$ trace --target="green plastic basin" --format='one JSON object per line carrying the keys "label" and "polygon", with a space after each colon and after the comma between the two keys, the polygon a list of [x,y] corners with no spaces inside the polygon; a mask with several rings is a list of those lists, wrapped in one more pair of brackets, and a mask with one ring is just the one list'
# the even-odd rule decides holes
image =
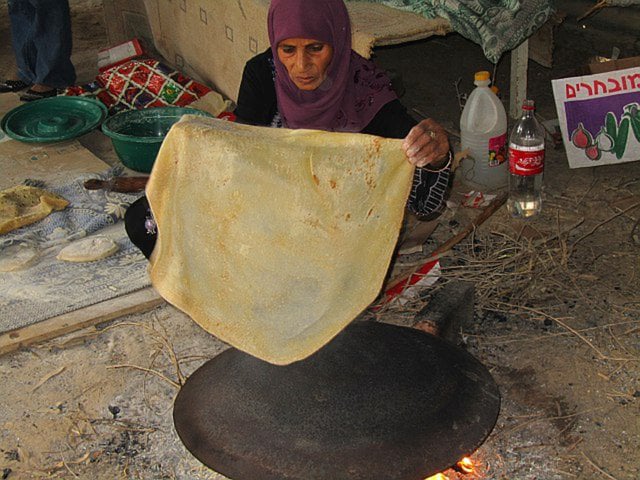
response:
{"label": "green plastic basin", "polygon": [[170,129],[184,114],[190,114],[213,117],[209,112],[187,107],[159,107],[146,109],[121,112],[105,120],[102,125],[102,132],[110,138],[118,156],[124,165],[133,170],[145,173],[150,173],[163,140]]}

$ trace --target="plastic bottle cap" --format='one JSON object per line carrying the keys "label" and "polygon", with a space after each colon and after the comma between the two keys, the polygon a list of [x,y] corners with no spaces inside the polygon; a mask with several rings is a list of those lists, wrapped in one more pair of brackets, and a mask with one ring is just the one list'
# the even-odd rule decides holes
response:
{"label": "plastic bottle cap", "polygon": [[490,73],[487,71],[479,71],[475,73],[474,78],[475,81],[482,81],[489,80],[490,78]]}

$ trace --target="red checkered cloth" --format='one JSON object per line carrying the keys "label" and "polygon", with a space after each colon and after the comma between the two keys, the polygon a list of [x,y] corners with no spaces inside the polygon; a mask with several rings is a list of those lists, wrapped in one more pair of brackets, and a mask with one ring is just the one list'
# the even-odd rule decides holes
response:
{"label": "red checkered cloth", "polygon": [[67,88],[63,94],[74,96],[93,96],[105,104],[111,114],[123,110],[140,109],[165,106],[186,106],[210,92],[210,88],[192,79],[154,59],[134,59],[108,69],[99,74],[94,82],[83,86],[75,86]]}

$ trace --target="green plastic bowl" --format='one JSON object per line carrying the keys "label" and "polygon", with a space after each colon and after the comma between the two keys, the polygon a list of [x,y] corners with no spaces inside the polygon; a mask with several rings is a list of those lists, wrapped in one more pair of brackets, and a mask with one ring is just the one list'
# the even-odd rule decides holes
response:
{"label": "green plastic bowl", "polygon": [[110,137],[116,153],[124,165],[133,170],[145,173],[150,173],[161,145],[170,128],[185,114],[191,114],[209,117],[213,117],[213,115],[198,109],[182,107],[158,107],[146,109],[121,112],[105,120],[102,125],[102,130],[104,134]]}

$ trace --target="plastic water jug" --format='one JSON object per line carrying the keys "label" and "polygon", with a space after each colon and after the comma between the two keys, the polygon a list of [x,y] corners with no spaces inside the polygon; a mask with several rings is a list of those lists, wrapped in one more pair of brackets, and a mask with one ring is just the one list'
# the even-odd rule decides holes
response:
{"label": "plastic water jug", "polygon": [[461,181],[466,184],[478,190],[485,191],[502,189],[508,187],[508,166],[506,149],[507,131],[507,118],[505,108],[500,100],[489,86],[490,82],[490,74],[486,70],[475,73],[474,80],[476,87],[469,96],[465,104],[460,121],[461,139],[461,148],[468,151],[467,157],[462,160],[460,165]]}

